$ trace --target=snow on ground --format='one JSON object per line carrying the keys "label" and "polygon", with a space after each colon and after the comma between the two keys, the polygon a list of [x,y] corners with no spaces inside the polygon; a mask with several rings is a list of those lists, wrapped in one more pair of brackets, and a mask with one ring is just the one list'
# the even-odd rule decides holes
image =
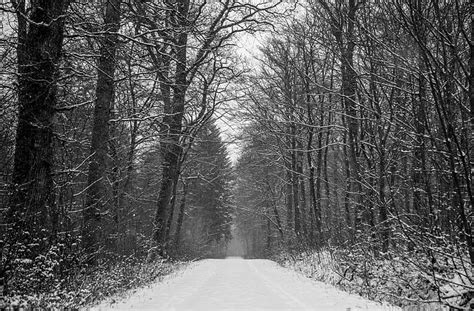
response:
{"label": "snow on ground", "polygon": [[212,259],[203,260],[195,263],[180,274],[166,279],[147,288],[139,289],[128,297],[111,304],[109,299],[91,310],[261,310],[290,310],[351,311],[358,310],[383,311],[401,310],[391,306],[384,306],[347,293],[339,290],[332,286],[311,280],[293,271],[280,267],[274,262],[267,260],[245,260],[241,258],[229,258],[224,260]]}

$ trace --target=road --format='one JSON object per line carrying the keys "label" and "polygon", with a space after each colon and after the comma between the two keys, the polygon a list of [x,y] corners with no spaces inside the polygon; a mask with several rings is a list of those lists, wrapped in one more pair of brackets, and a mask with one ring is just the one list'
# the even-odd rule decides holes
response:
{"label": "road", "polygon": [[180,274],[169,278],[148,288],[141,289],[120,301],[112,304],[105,302],[92,310],[262,310],[318,310],[322,311],[331,310],[351,311],[356,310],[398,310],[397,308],[380,305],[357,296],[348,294],[329,285],[311,280],[293,271],[280,267],[274,262],[267,260],[246,260],[239,258],[229,258],[224,260],[212,259],[203,260],[195,263]]}

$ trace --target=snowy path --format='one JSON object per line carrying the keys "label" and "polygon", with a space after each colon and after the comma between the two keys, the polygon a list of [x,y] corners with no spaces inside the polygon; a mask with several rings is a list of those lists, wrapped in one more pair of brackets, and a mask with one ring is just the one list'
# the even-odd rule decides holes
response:
{"label": "snowy path", "polygon": [[343,311],[364,310],[398,310],[397,308],[384,306],[365,300],[358,296],[350,295],[335,288],[306,278],[290,270],[285,269],[268,260],[245,260],[238,258],[231,258],[223,260],[210,259],[197,262],[178,276],[137,291],[127,298],[111,305],[105,302],[92,310],[264,310],[339,310]]}

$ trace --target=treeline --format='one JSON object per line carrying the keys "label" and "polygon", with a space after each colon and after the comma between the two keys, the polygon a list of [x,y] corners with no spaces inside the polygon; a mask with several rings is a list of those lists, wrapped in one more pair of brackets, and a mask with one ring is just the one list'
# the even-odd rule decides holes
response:
{"label": "treeline", "polygon": [[[237,206],[241,208],[236,219],[249,256],[272,255],[286,248],[297,254],[309,250],[339,250],[347,264],[338,277],[348,280],[356,274],[363,275],[364,286],[383,292],[389,281],[373,285],[377,274],[387,273],[376,263],[385,260],[399,262],[401,268],[412,267],[416,273],[400,273],[397,284],[412,288],[412,293],[429,288],[432,295],[411,296],[412,300],[441,300],[445,302],[454,297],[469,300],[472,295],[474,253],[472,231],[474,208],[472,174],[474,155],[474,67],[472,3],[468,1],[404,1],[334,1],[316,0],[302,3],[294,19],[280,22],[280,31],[270,36],[261,44],[260,69],[257,74],[246,76],[249,90],[242,105],[246,110],[242,116],[249,124],[242,133],[245,141],[242,155],[237,165]],[[399,302],[406,293],[396,286],[384,294]],[[389,266],[393,273],[400,272],[396,266]],[[456,290],[446,290],[446,285],[452,285]]]}
{"label": "treeline", "polygon": [[0,280],[4,295],[36,293],[56,289],[85,270],[119,261],[124,256],[153,259],[160,255],[220,256],[230,236],[231,198],[230,188],[232,178],[226,151],[215,122],[218,107],[232,98],[231,83],[242,74],[231,47],[238,34],[257,30],[278,3],[257,3],[233,1],[216,2],[198,1],[136,1],[106,0],[85,1],[13,0],[0,3],[2,30],[0,37],[0,112],[1,234]]}

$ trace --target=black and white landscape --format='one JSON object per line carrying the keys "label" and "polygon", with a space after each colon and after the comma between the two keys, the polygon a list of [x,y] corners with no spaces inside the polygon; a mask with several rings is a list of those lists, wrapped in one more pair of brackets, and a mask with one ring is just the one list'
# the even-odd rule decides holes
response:
{"label": "black and white landscape", "polygon": [[473,237],[474,207],[474,6],[469,0],[304,0],[298,1],[110,0],[0,0],[0,310],[57,309],[224,310],[474,310]]}

